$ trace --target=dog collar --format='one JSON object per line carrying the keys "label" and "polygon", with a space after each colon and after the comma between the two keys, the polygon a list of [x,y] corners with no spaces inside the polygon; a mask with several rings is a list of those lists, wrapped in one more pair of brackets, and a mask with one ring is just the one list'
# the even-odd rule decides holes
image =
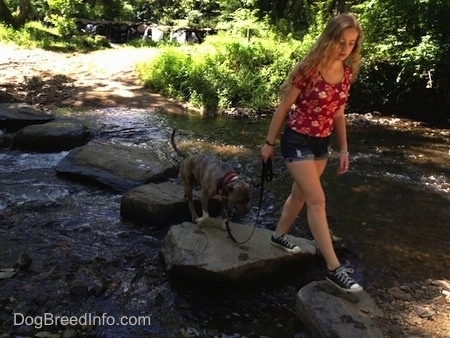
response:
{"label": "dog collar", "polygon": [[230,183],[238,178],[238,175],[233,171],[229,171],[231,172],[228,172],[222,177],[218,180],[217,187],[217,193],[222,196],[227,196],[227,194],[228,193],[224,192],[224,188]]}

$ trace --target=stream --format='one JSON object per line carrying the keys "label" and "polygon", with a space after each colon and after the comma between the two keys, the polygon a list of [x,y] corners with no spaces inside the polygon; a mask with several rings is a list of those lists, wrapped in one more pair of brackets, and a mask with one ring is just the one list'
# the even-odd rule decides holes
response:
{"label": "stream", "polygon": [[[21,337],[43,331],[67,333],[71,326],[60,322],[62,317],[76,317],[75,336],[109,337],[224,336],[312,337],[296,316],[295,299],[297,291],[309,282],[323,278],[324,264],[320,258],[279,275],[247,285],[225,285],[203,281],[172,278],[165,273],[160,254],[167,228],[137,225],[120,218],[121,196],[103,189],[56,177],[54,167],[68,152],[35,153],[0,148],[0,272],[16,272],[9,278],[0,279],[0,332]],[[337,252],[343,262],[348,261],[356,267],[356,276],[368,293],[391,286],[397,281],[419,281],[429,278],[448,279],[450,264],[450,197],[450,135],[448,129],[432,128],[410,121],[378,120],[367,124],[353,123],[348,126],[351,167],[347,174],[338,177],[336,149],[332,149],[329,164],[323,178],[329,222],[334,234],[343,239]],[[192,153],[209,151],[230,162],[255,187],[251,213],[242,221],[274,230],[284,201],[290,189],[291,181],[277,150],[274,162],[274,180],[265,186],[261,217],[257,218],[258,209],[260,164],[259,150],[264,141],[270,118],[165,114],[136,109],[111,109],[66,113],[89,125],[96,139],[113,141],[132,146],[147,147],[163,144],[161,151],[172,157],[169,139],[173,128],[177,129],[178,142],[184,142]],[[290,234],[311,238],[303,211],[292,228]],[[83,324],[80,319],[95,315],[95,325]],[[47,324],[54,324],[57,316],[56,325],[38,325],[37,318],[48,318]]]}

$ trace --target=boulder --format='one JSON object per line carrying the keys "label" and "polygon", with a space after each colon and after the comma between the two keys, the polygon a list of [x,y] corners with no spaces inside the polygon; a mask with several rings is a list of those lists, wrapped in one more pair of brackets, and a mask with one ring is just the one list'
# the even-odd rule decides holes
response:
{"label": "boulder", "polygon": [[[125,218],[143,225],[164,226],[191,220],[191,216],[184,196],[184,192],[182,186],[171,182],[164,182],[158,184],[150,183],[130,190],[123,195],[121,202],[121,215]],[[220,215],[220,202],[216,200],[211,200],[209,204],[209,212],[212,217]],[[194,205],[196,206],[198,214],[201,215],[200,197],[194,193]]]}
{"label": "boulder", "polygon": [[54,120],[47,123],[27,126],[19,130],[13,138],[12,147],[29,150],[44,152],[63,151],[72,149],[81,146],[87,142],[89,135],[88,128],[78,122],[69,120]]}
{"label": "boulder", "polygon": [[15,134],[9,133],[3,133],[0,129],[0,148],[7,148],[11,146],[14,135]]}
{"label": "boulder", "polygon": [[38,124],[44,123],[52,121],[55,117],[53,114],[42,111],[28,105],[20,103],[2,103],[0,106],[0,128],[5,129],[9,131],[15,131],[29,125]]}
{"label": "boulder", "polygon": [[167,181],[171,177],[176,177],[178,173],[177,167],[168,160],[161,157],[160,153],[154,152],[150,149],[128,146],[110,142],[92,141],[85,145],[72,150],[56,165],[56,171],[58,176],[94,183],[116,192],[123,193],[144,184],[150,183]]}
{"label": "boulder", "polygon": [[[220,218],[210,218],[199,225],[188,222],[172,226],[165,239],[165,244],[161,252],[167,272],[172,274],[217,281],[236,282],[252,281],[265,276],[274,275],[277,271],[291,267],[310,260],[317,254],[317,250],[311,241],[302,238],[290,237],[291,241],[301,247],[302,251],[296,254],[290,254],[271,245],[269,241],[272,231],[267,229],[255,228],[252,236],[249,241],[244,244],[236,244],[228,236],[227,232],[222,230]],[[233,237],[239,242],[247,239],[252,232],[253,226],[229,222]]]}
{"label": "boulder", "polygon": [[296,305],[298,317],[308,329],[314,337],[321,338],[334,337],[357,338],[363,337],[378,338],[382,338],[383,334],[377,326],[373,319],[375,317],[382,317],[383,313],[367,293],[363,291],[355,294],[343,293],[339,291],[327,281],[315,281],[301,288],[297,294]]}

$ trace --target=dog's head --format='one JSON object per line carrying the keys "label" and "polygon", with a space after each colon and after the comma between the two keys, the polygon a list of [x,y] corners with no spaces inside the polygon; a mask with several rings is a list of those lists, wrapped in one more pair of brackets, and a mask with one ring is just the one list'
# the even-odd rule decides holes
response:
{"label": "dog's head", "polygon": [[234,180],[225,187],[224,188],[227,198],[229,202],[236,210],[240,214],[245,214],[249,212],[250,208],[249,204],[251,199],[251,188],[249,184],[241,179]]}

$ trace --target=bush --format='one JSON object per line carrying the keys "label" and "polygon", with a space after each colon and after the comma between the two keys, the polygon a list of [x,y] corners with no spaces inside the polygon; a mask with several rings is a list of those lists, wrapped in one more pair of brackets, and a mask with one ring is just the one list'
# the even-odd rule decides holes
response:
{"label": "bush", "polygon": [[422,1],[418,0],[412,0],[406,3],[391,0],[366,2],[354,7],[358,14],[366,35],[363,54],[365,56],[360,76],[353,87],[350,105],[355,111],[379,109],[383,114],[395,114],[429,120],[446,118],[450,107],[450,62],[448,56],[450,49],[449,35],[450,2],[439,0]]}
{"label": "bush", "polygon": [[258,110],[273,109],[279,98],[279,88],[298,57],[304,52],[300,44],[291,42],[279,43],[273,40],[254,38],[249,42],[245,40],[239,41],[229,36],[222,35],[208,37],[202,45],[162,48],[160,56],[149,63],[139,66],[138,70],[142,79],[148,87],[170,97],[184,100],[196,106],[201,106],[210,111],[222,110],[231,107],[248,107]]}
{"label": "bush", "polygon": [[46,27],[40,22],[32,21],[27,23],[20,30],[15,30],[7,26],[0,24],[0,40],[5,41],[12,42],[20,46],[27,48],[41,48],[49,50],[56,50],[64,52],[70,52],[77,51],[82,52],[95,50],[110,47],[109,43],[105,38],[98,36],[93,37],[86,35],[72,34],[65,36],[61,35],[58,28],[54,27]]}

